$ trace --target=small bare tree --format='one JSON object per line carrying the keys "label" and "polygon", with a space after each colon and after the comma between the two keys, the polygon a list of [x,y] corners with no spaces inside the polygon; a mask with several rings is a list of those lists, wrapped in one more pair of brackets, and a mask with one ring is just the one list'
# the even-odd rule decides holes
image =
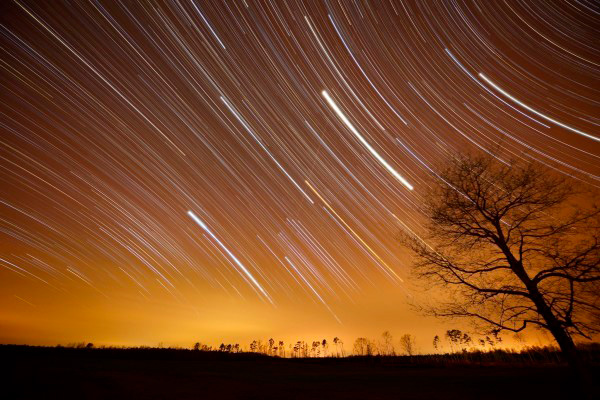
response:
{"label": "small bare tree", "polygon": [[435,335],[433,341],[433,347],[436,353],[437,352],[438,352],[440,348],[440,339],[438,335]]}
{"label": "small bare tree", "polygon": [[409,356],[411,356],[415,354],[416,350],[416,342],[414,336],[413,336],[409,334],[405,334],[401,336],[400,341],[400,345],[403,351]]}
{"label": "small bare tree", "polygon": [[364,337],[358,337],[354,343],[354,347],[353,351],[355,355],[366,356],[370,356],[374,355],[375,351],[374,343],[370,340]]}
{"label": "small bare tree", "polygon": [[339,357],[340,355],[338,347],[340,345],[341,341],[338,337],[334,337],[333,342],[335,346],[336,350],[336,357]]}
{"label": "small bare tree", "polygon": [[447,330],[445,336],[449,342],[450,344],[451,351],[454,352],[456,348],[457,350],[462,336],[462,331],[461,331],[457,329],[450,329],[452,330]]}
{"label": "small bare tree", "polygon": [[313,357],[319,357],[320,353],[320,348],[321,342],[319,341],[313,341],[311,350],[310,350],[313,355]]}
{"label": "small bare tree", "polygon": [[384,331],[382,334],[382,340],[380,354],[385,355],[395,355],[395,351],[393,343],[393,338],[392,334],[388,331]]}
{"label": "small bare tree", "polygon": [[420,237],[413,233],[402,235],[402,242],[415,254],[414,273],[429,285],[438,283],[445,292],[445,299],[423,307],[431,314],[443,317],[465,317],[477,322],[478,327],[498,332],[504,330],[519,332],[531,325],[550,331],[570,364],[579,369],[581,365],[573,339],[578,337],[589,338],[600,331],[600,209],[590,204],[590,199],[598,199],[597,193],[583,197],[570,180],[535,163],[512,162],[507,165],[490,156],[464,155],[452,161],[439,174],[439,180],[425,196],[424,210],[428,218],[426,234]]}

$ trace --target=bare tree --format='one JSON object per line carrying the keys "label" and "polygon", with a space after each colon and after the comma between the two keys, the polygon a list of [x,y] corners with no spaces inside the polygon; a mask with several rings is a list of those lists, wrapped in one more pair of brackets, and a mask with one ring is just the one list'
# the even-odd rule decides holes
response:
{"label": "bare tree", "polygon": [[334,337],[333,342],[336,348],[336,357],[339,357],[339,353],[338,346],[339,346],[341,341],[338,337]]}
{"label": "bare tree", "polygon": [[433,340],[433,346],[435,351],[437,352],[439,350],[440,344],[440,339],[438,335],[435,335],[434,339]]}
{"label": "bare tree", "polygon": [[360,337],[355,340],[353,350],[354,354],[362,356],[367,355],[372,355],[372,348],[370,342],[367,338],[361,337]]}
{"label": "bare tree", "polygon": [[472,339],[469,334],[465,332],[460,340],[461,346],[463,347],[463,351],[464,351],[469,347],[472,345]]}
{"label": "bare tree", "polygon": [[438,175],[439,180],[425,196],[424,210],[428,218],[425,235],[420,237],[413,233],[402,235],[402,242],[415,254],[414,273],[429,285],[437,284],[446,290],[445,299],[423,307],[425,311],[440,317],[465,317],[477,322],[477,327],[499,332],[503,330],[519,332],[531,325],[550,331],[570,364],[579,369],[581,365],[573,339],[578,337],[589,338],[600,331],[600,210],[595,206],[586,205],[590,199],[597,199],[597,193],[582,197],[583,190],[569,180],[535,163],[516,162],[504,163],[488,155],[463,155],[450,162]]}
{"label": "bare tree", "polygon": [[451,349],[452,353],[459,345],[460,341],[462,337],[462,331],[461,331],[457,329],[450,329],[452,330],[447,330],[445,335],[450,344]]}
{"label": "bare tree", "polygon": [[415,354],[416,350],[416,344],[414,336],[413,336],[409,334],[404,334],[400,339],[400,345],[402,349],[407,355],[411,356]]}
{"label": "bare tree", "polygon": [[313,355],[313,357],[319,357],[320,353],[320,348],[321,342],[319,341],[313,341],[312,344],[311,352]]}
{"label": "bare tree", "polygon": [[380,354],[385,355],[395,355],[395,351],[393,343],[393,338],[392,334],[388,331],[384,331],[382,334],[382,338],[381,349]]}

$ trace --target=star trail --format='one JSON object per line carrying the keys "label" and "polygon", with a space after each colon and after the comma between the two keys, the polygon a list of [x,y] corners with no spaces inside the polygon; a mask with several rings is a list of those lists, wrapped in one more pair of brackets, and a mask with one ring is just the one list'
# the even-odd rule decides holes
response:
{"label": "star trail", "polygon": [[[262,333],[263,313],[275,315],[264,328],[277,332],[293,313],[300,321],[315,321],[303,333],[332,329],[356,331],[369,317],[369,308],[392,301],[402,322],[417,318],[401,306],[410,295],[407,260],[394,237],[402,230],[418,235],[423,223],[420,206],[437,164],[468,148],[539,162],[588,186],[600,187],[600,60],[599,35],[600,7],[595,2],[381,1],[88,1],[66,2],[17,0],[0,4],[0,300],[5,310],[0,322],[16,338],[25,327],[65,323],[57,316],[103,315],[72,329],[92,332],[107,321],[134,330],[122,315],[140,313],[135,327],[147,326],[148,321],[194,320],[177,334],[153,325],[164,337],[183,341],[205,329],[212,334],[243,331],[207,309],[220,310],[244,321],[244,328]],[[122,332],[103,331],[98,340],[127,340]]]}

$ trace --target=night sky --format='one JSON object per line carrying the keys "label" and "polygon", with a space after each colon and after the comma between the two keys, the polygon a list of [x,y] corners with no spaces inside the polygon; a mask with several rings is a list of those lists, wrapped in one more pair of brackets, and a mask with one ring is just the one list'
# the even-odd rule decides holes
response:
{"label": "night sky", "polygon": [[424,222],[420,207],[436,166],[463,150],[493,151],[501,159],[536,160],[586,186],[600,186],[600,7],[595,2],[438,1],[268,1],[164,1],[5,1],[0,6],[0,342],[52,344],[83,340],[109,344],[175,344],[239,342],[276,337],[290,341],[304,338],[374,336],[389,328],[394,334],[413,333],[425,350],[434,335],[451,326],[420,317],[409,308],[414,290],[409,273],[410,259],[395,239],[400,231],[421,232]]}

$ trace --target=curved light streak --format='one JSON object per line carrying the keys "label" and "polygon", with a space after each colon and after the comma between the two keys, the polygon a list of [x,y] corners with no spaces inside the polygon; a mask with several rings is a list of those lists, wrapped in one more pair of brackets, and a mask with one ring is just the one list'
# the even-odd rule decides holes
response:
{"label": "curved light streak", "polygon": [[330,96],[325,89],[321,93],[328,103],[338,116],[350,130],[369,151],[391,174],[410,190],[415,188],[401,175],[367,142],[345,115]]}
{"label": "curved light streak", "polygon": [[525,104],[508,93],[498,86],[488,78],[482,73],[479,73],[479,77],[485,81],[495,89],[502,94],[513,101],[529,111],[553,123],[571,131],[596,141],[600,141],[600,138],[584,132],[565,124],[550,117],[536,110]]}

